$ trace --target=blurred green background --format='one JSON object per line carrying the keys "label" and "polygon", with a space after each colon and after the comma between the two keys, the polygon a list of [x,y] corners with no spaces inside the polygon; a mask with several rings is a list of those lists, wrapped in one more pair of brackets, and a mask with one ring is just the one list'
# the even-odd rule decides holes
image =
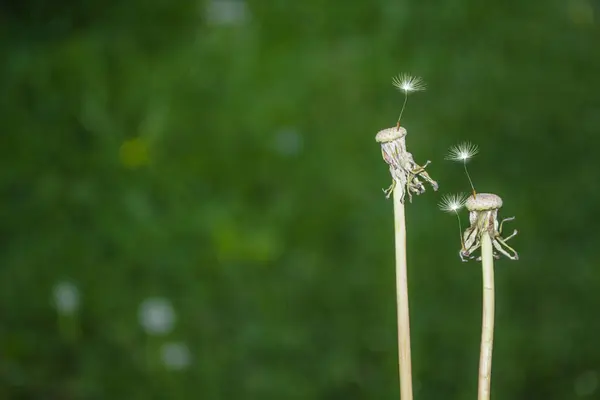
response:
{"label": "blurred green background", "polygon": [[497,308],[492,387],[496,399],[600,399],[600,271],[598,267],[600,84],[600,4],[593,0],[519,1],[282,1],[60,1],[5,2],[0,13],[1,94],[0,119],[0,399],[398,399],[392,204],[380,191],[392,182],[374,137],[378,130],[394,125],[404,96],[391,86],[391,77],[403,71],[424,77],[429,90],[411,95],[403,118],[409,150],[440,184],[440,192],[428,191],[407,205],[408,249],[415,399],[475,399],[481,312],[481,272],[479,262],[460,263],[456,218],[437,209],[441,194],[469,190],[461,165],[443,160],[447,147],[465,139],[475,142],[482,150],[469,166],[477,190],[503,196],[502,216],[517,216],[506,228],[520,230],[512,243],[522,257],[517,263],[502,259],[496,263]]}

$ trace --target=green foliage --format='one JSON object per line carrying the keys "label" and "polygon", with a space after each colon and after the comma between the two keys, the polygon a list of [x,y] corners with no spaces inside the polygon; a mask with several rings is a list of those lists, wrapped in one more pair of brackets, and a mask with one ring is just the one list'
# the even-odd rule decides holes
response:
{"label": "green foliage", "polygon": [[[427,171],[441,184],[440,193],[428,192],[407,206],[410,292],[414,375],[419,399],[470,399],[475,397],[480,325],[480,267],[476,262],[461,264],[455,218],[442,213],[435,207],[442,193],[470,190],[460,166],[442,160],[448,146],[469,139],[482,149],[469,168],[478,191],[498,193],[504,200],[503,216],[516,215],[518,262],[497,262],[497,317],[492,391],[496,397],[518,399],[559,399],[598,394],[595,371],[600,354],[597,344],[600,274],[595,264],[599,191],[595,149],[600,145],[598,11],[586,0],[553,3],[509,1],[496,5],[466,0],[433,5],[426,2],[248,2],[245,21],[219,24],[206,2],[65,2],[50,10],[34,1],[7,8],[2,16],[0,123],[0,222],[0,399],[394,399],[397,393],[392,207],[380,190],[391,182],[373,135],[394,124],[403,98],[390,82],[401,71],[423,76],[429,90],[410,97],[403,121],[416,162],[434,161]],[[175,329],[162,338],[146,335],[138,322],[138,308],[144,299],[157,296],[171,300],[177,316]],[[52,299],[54,285],[66,280],[78,285],[81,308],[73,315],[58,314]],[[168,370],[160,360],[160,347],[167,341],[185,342],[191,351],[191,365],[182,371]]]}

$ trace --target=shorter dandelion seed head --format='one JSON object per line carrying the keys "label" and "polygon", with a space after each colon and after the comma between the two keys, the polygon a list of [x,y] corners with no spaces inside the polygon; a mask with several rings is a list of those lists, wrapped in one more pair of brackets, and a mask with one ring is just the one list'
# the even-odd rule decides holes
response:
{"label": "shorter dandelion seed head", "polygon": [[474,156],[479,152],[478,146],[470,142],[463,142],[461,143],[450,147],[446,156],[445,159],[448,160],[460,162],[465,162]]}
{"label": "shorter dandelion seed head", "polygon": [[393,78],[392,82],[395,87],[407,94],[411,92],[422,91],[426,90],[426,85],[422,78],[413,76],[406,74],[401,74]]}
{"label": "shorter dandelion seed head", "polygon": [[458,193],[456,194],[447,194],[443,195],[441,200],[438,205],[440,209],[445,212],[454,213],[458,212],[465,204],[467,199],[467,195],[463,193]]}

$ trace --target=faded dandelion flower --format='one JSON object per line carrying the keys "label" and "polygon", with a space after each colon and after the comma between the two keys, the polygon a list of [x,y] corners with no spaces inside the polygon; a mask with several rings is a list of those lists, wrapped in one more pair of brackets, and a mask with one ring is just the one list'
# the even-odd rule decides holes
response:
{"label": "faded dandelion flower", "polygon": [[407,132],[405,128],[397,127],[382,130],[376,134],[376,141],[381,143],[382,155],[383,159],[388,165],[393,179],[392,184],[388,189],[383,191],[388,199],[397,185],[401,188],[400,200],[403,204],[407,193],[411,202],[413,193],[419,195],[425,192],[425,187],[421,179],[428,182],[436,192],[439,184],[431,179],[425,169],[430,162],[428,160],[422,167],[415,162],[411,153],[407,152],[406,147],[405,139]]}
{"label": "faded dandelion flower", "polygon": [[481,247],[481,241],[483,233],[486,232],[492,241],[494,258],[498,258],[501,254],[512,260],[518,260],[518,255],[516,251],[506,243],[510,239],[519,233],[515,229],[512,234],[505,238],[501,236],[504,222],[515,220],[515,217],[506,218],[498,223],[498,210],[502,207],[503,203],[501,198],[495,194],[481,193],[474,196],[470,196],[466,201],[465,205],[469,212],[470,227],[466,229],[463,235],[463,247],[460,253],[461,261],[467,261],[474,258],[472,254],[474,251]]}
{"label": "faded dandelion flower", "polygon": [[151,335],[164,335],[171,332],[175,324],[176,316],[173,308],[170,302],[166,298],[152,297],[144,300],[139,307],[138,316],[140,324],[146,332]]}
{"label": "faded dandelion flower", "polygon": [[70,282],[65,281],[54,284],[53,291],[53,297],[54,303],[59,314],[68,315],[74,314],[78,310],[80,302],[80,295],[77,286]]}
{"label": "faded dandelion flower", "polygon": [[188,347],[185,343],[181,342],[169,342],[163,344],[160,351],[162,360],[166,368],[172,370],[181,370],[185,369],[189,366],[191,361],[191,357],[190,352]]}

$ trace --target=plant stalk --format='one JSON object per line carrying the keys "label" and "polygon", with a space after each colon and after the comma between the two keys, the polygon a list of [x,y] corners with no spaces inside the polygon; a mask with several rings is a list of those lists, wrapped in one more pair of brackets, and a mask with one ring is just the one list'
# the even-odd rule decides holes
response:
{"label": "plant stalk", "polygon": [[478,400],[490,400],[490,395],[493,344],[494,324],[494,310],[495,306],[494,291],[494,270],[492,242],[488,232],[484,231],[482,235],[482,254],[483,311],[482,314],[482,330],[478,382]]}
{"label": "plant stalk", "polygon": [[399,370],[401,400],[413,400],[411,361],[410,332],[408,290],[406,253],[406,235],[405,212],[404,205],[401,201],[403,187],[397,184],[393,191],[395,238],[396,266],[396,286],[397,308],[398,340],[398,348]]}

